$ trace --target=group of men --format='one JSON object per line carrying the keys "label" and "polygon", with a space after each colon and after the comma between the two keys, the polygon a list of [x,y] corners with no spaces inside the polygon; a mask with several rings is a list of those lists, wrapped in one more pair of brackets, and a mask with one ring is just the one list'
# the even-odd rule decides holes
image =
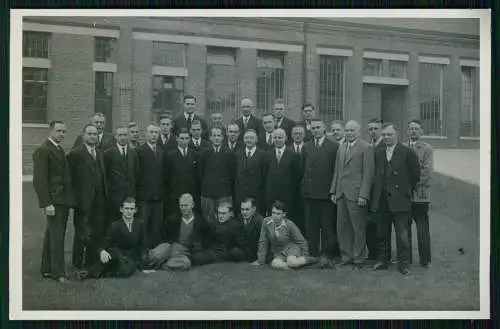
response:
{"label": "group of men", "polygon": [[[302,109],[303,121],[296,122],[287,118],[284,101],[277,98],[272,112],[256,118],[253,100],[246,98],[241,101],[241,116],[224,127],[222,113],[213,113],[210,123],[196,113],[196,98],[187,94],[183,100],[183,113],[174,118],[166,114],[144,129],[144,143],[140,142],[138,125],[133,122],[117,128],[114,136],[105,132],[105,116],[96,112],[77,138],[67,156],[61,146],[66,130],[64,121],[51,121],[49,138],[33,154],[34,168],[33,183],[47,220],[41,267],[42,276],[65,282],[64,239],[69,209],[74,209],[75,234],[71,262],[75,269],[86,269],[88,273],[103,273],[103,267],[118,275],[131,272],[135,268],[157,268],[166,262],[169,268],[189,268],[190,264],[203,264],[220,261],[255,261],[262,217],[270,216],[274,201],[284,203],[287,218],[294,222],[306,238],[311,256],[318,259],[317,267],[331,268],[340,256],[339,266],[365,267],[367,259],[375,261],[374,270],[387,269],[390,263],[397,261],[400,273],[408,276],[411,260],[411,223],[416,220],[420,264],[427,268],[431,263],[428,209],[430,199],[429,190],[432,171],[432,146],[420,140],[423,128],[417,119],[408,124],[408,143],[399,143],[400,133],[395,125],[374,118],[368,124],[369,141],[362,141],[360,124],[354,121],[332,123],[332,137],[326,136],[326,123],[315,117],[315,106],[306,103]],[[397,260],[391,262],[391,238],[393,223],[397,240]]]}

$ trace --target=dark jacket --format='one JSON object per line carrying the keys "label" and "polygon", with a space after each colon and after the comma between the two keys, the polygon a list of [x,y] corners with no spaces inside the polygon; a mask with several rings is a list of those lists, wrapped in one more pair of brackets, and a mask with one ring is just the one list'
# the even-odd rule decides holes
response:
{"label": "dark jacket", "polygon": [[317,149],[313,140],[312,140],[304,144],[303,148],[302,167],[303,174],[301,188],[302,197],[311,199],[328,200],[330,199],[330,187],[333,177],[337,153],[339,145],[336,143],[329,140],[325,136],[324,143]]}
{"label": "dark jacket", "polygon": [[67,162],[65,154],[63,149],[59,149],[48,139],[32,154],[34,167],[33,174],[33,185],[38,198],[40,208],[44,208],[50,205],[61,205],[72,206],[73,200],[70,170]]}
{"label": "dark jacket", "polygon": [[269,144],[266,136],[267,135],[265,130],[263,130],[261,134],[258,136],[257,147],[261,150],[265,152],[266,152],[274,148],[274,145],[271,141],[271,144]]}
{"label": "dark jacket", "polygon": [[195,151],[189,150],[186,156],[183,156],[180,152],[178,148],[176,148],[167,153],[164,160],[164,170],[165,174],[164,181],[165,190],[167,194],[166,196],[171,199],[178,199],[182,194],[187,193],[191,194],[196,199],[199,194],[199,183],[198,160],[198,155]]}
{"label": "dark jacket", "polygon": [[232,196],[232,190],[234,182],[235,169],[235,159],[234,155],[221,147],[221,150],[216,154],[212,145],[203,150],[199,158],[198,166],[201,183],[201,196],[209,198],[218,199],[222,197]]}
{"label": "dark jacket", "polygon": [[243,141],[244,134],[246,130],[251,129],[255,130],[259,136],[264,130],[262,120],[258,118],[251,114],[246,127],[245,129],[243,122],[243,117],[241,117],[233,121],[239,126],[240,133],[239,140]]}
{"label": "dark jacket", "polygon": [[145,143],[136,148],[137,159],[136,174],[136,193],[139,201],[162,201],[164,196],[163,183],[163,178],[164,174],[163,167],[163,151],[156,147],[156,155],[148,144],[149,143]]}
{"label": "dark jacket", "polygon": [[212,144],[208,141],[202,138],[201,139],[199,146],[195,146],[193,141],[192,139],[190,140],[188,145],[189,149],[199,153],[211,145]]}
{"label": "dark jacket", "polygon": [[[176,137],[178,131],[183,128],[190,130],[191,126],[191,123],[186,120],[184,113],[180,114],[174,118],[173,122],[174,124],[173,131]],[[208,125],[205,119],[202,117],[194,113],[193,117],[193,121],[197,121],[196,120],[201,122],[202,130],[202,138],[207,140],[208,136]]]}
{"label": "dark jacket", "polygon": [[247,159],[245,152],[247,149],[243,148],[235,154],[236,158],[235,191],[235,196],[238,200],[242,198],[251,197],[258,199],[263,199],[265,179],[265,152],[258,149],[256,149],[252,157]]}
{"label": "dark jacket", "polygon": [[146,236],[146,229],[144,223],[139,219],[134,219],[132,226],[132,233],[128,230],[127,226],[123,220],[119,219],[111,223],[101,244],[101,250],[106,250],[113,258],[123,256],[127,257],[139,263],[144,258],[147,251]]}
{"label": "dark jacket", "polygon": [[300,157],[292,151],[285,148],[281,160],[278,162],[276,155],[276,149],[271,149],[266,153],[265,170],[265,199],[270,202],[278,200],[285,202],[293,200],[297,186],[297,181],[300,175],[299,162]]}
{"label": "dark jacket", "polygon": [[236,143],[233,149],[230,148],[230,142],[227,140],[225,140],[222,144],[223,149],[224,149],[229,152],[234,154],[243,148],[244,148],[244,145],[239,139]]}
{"label": "dark jacket", "polygon": [[243,245],[243,234],[242,227],[236,219],[232,218],[222,224],[217,220],[209,224],[208,234],[204,242],[203,249],[210,249],[217,256],[227,256],[230,250]]}
{"label": "dark jacket", "polygon": [[243,252],[247,261],[255,261],[257,258],[258,245],[263,219],[263,217],[259,213],[255,213],[254,215],[248,224],[245,224],[240,214],[237,218],[242,228],[242,242],[239,247]]}
{"label": "dark jacket", "polygon": [[370,203],[370,211],[375,212],[380,208],[380,202],[383,192],[387,197],[390,212],[409,212],[411,209],[411,198],[416,186],[420,179],[420,167],[417,155],[409,148],[400,143],[395,146],[390,163],[387,160],[385,147],[375,147],[375,172],[372,189]]}
{"label": "dark jacket", "polygon": [[293,140],[292,140],[291,136],[293,127],[295,127],[296,124],[295,121],[289,119],[285,117],[283,117],[283,118],[280,125],[276,125],[275,129],[279,128],[283,129],[285,131],[287,136],[287,140],[286,144],[289,145],[291,144]]}
{"label": "dark jacket", "polygon": [[[210,228],[207,221],[202,218],[199,214],[195,212],[194,215],[194,223],[193,230],[189,238],[186,248],[193,252],[201,251],[203,245],[206,245],[207,241],[207,237],[211,235]],[[163,241],[171,244],[174,243],[179,243],[180,226],[182,219],[180,214],[175,214],[166,221],[164,232],[164,236]]]}
{"label": "dark jacket", "polygon": [[165,153],[170,151],[171,150],[176,148],[177,146],[177,142],[176,137],[172,131],[166,143],[164,144],[161,136],[158,137],[157,144],[158,147],[162,148],[163,152]]}
{"label": "dark jacket", "polygon": [[136,186],[136,179],[135,177],[137,169],[137,157],[136,150],[127,146],[127,152],[124,159],[116,145],[104,152],[104,161],[105,173],[109,195],[108,200],[109,206],[110,206],[118,210],[123,200],[127,197],[131,197],[136,198],[136,194],[135,190]]}
{"label": "dark jacket", "polygon": [[70,151],[67,157],[68,164],[70,169],[72,185],[76,203],[76,207],[80,210],[85,211],[89,210],[96,195],[96,191],[99,190],[103,193],[104,197],[107,198],[107,189],[103,158],[101,150],[96,149],[96,160],[94,160],[92,156],[88,151],[85,144],[81,144]]}

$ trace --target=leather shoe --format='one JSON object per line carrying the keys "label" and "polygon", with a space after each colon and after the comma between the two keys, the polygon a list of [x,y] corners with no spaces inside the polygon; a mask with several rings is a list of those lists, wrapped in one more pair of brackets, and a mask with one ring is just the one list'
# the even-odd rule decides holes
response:
{"label": "leather shoe", "polygon": [[61,277],[55,278],[53,279],[56,281],[60,283],[65,284],[69,283],[69,281],[66,277],[62,276]]}
{"label": "leather shoe", "polygon": [[408,268],[403,268],[399,269],[399,272],[404,276],[406,276],[410,274],[410,272]]}
{"label": "leather shoe", "polygon": [[52,277],[51,273],[42,273],[42,277],[45,278],[51,278]]}
{"label": "leather shoe", "polygon": [[379,262],[373,266],[372,269],[372,270],[376,271],[377,270],[388,270],[388,264],[383,262]]}
{"label": "leather shoe", "polygon": [[430,268],[431,267],[431,263],[430,262],[428,263],[419,264],[422,266],[420,267],[426,268]]}

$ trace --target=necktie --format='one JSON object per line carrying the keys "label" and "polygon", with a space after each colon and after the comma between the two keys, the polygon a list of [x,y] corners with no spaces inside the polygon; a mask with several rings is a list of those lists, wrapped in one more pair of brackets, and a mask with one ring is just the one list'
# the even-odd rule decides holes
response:
{"label": "necktie", "polygon": [[388,162],[391,160],[393,151],[392,148],[387,147],[386,152],[386,158]]}
{"label": "necktie", "polygon": [[270,146],[272,143],[272,136],[270,133],[268,136],[267,142]]}
{"label": "necktie", "polygon": [[98,135],[98,144],[100,144],[102,139],[102,135]]}
{"label": "necktie", "polygon": [[278,150],[277,155],[277,159],[278,163],[279,163],[282,157],[282,151],[280,150]]}
{"label": "necktie", "polygon": [[152,145],[152,150],[155,154],[156,156],[156,146],[154,145]]}
{"label": "necktie", "polygon": [[298,153],[299,153],[299,146],[297,145],[295,145],[295,152]]}
{"label": "necktie", "polygon": [[96,158],[96,152],[94,147],[92,148],[91,149],[91,153],[94,160],[96,160],[97,156]]}
{"label": "necktie", "polygon": [[234,148],[234,143],[230,143],[229,145],[231,152]]}
{"label": "necktie", "polygon": [[187,155],[187,149],[185,148],[183,148],[183,153],[182,151],[184,157],[185,156]]}
{"label": "necktie", "polygon": [[244,126],[245,130],[246,130],[248,123],[248,118],[244,118],[243,121]]}
{"label": "necktie", "polygon": [[344,158],[344,162],[348,161],[347,160],[348,154],[350,150],[350,143],[346,142],[345,145],[346,143],[346,148]]}
{"label": "necktie", "polygon": [[319,139],[315,139],[315,144],[316,148],[319,148]]}
{"label": "necktie", "polygon": [[247,158],[250,158],[251,154],[251,151],[249,150],[247,150]]}

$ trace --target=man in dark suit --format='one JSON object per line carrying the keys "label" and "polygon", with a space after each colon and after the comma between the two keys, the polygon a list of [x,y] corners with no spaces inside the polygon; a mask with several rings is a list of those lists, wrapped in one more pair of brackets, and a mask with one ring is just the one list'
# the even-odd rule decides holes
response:
{"label": "man in dark suit", "polygon": [[211,120],[207,134],[208,135],[210,134],[211,128],[219,128],[222,130],[224,138],[228,137],[227,136],[227,131],[223,121],[223,114],[220,112],[216,110],[215,112],[212,112],[211,116]]}
{"label": "man in dark suit", "polygon": [[[105,128],[106,120],[104,114],[100,113],[94,113],[91,119],[91,124],[95,126],[98,131],[98,135],[97,139],[96,148],[102,151],[106,151],[108,148],[112,147],[115,143],[114,137],[110,134],[104,132]],[[72,149],[80,145],[84,142],[83,135],[79,135],[75,140]]]}
{"label": "man in dark suit", "polygon": [[67,224],[68,211],[72,204],[71,177],[69,168],[64,151],[60,145],[63,140],[66,132],[66,128],[64,122],[59,120],[50,122],[50,134],[46,141],[33,153],[33,185],[38,198],[39,207],[44,209],[47,220],[42,252],[41,273],[44,278],[51,278],[59,282],[63,283],[67,282],[65,271],[64,248],[64,240]]}
{"label": "man in dark suit", "polygon": [[253,114],[255,107],[252,100],[248,98],[241,99],[241,106],[240,104],[242,116],[235,121],[239,128],[240,134],[240,141],[243,142],[243,137],[246,130],[251,129],[255,130],[258,137],[263,130],[262,121]]}
{"label": "man in dark suit", "polygon": [[261,133],[258,137],[257,147],[261,150],[263,151],[267,151],[274,148],[273,144],[272,135],[273,137],[273,132],[275,129],[275,124],[274,120],[273,115],[269,114],[264,114],[262,118],[262,122],[264,130]]}
{"label": "man in dark suit", "polygon": [[323,121],[319,119],[313,119],[311,122],[311,129],[314,139],[304,145],[302,162],[303,174],[301,190],[305,205],[305,231],[307,239],[309,243],[309,249],[312,256],[316,257],[320,255],[320,231],[321,233],[321,258],[318,264],[323,268],[332,266],[331,259],[339,254],[336,227],[336,209],[330,198],[330,187],[335,168],[336,157],[338,149],[338,144],[327,139],[325,135],[325,125]]}
{"label": "man in dark suit", "polygon": [[236,123],[232,123],[227,125],[227,137],[225,141],[224,141],[222,145],[224,149],[233,154],[238,151],[243,147],[243,143],[241,141],[239,137],[240,135],[240,131],[239,127]]}
{"label": "man in dark suit", "polygon": [[299,156],[289,149],[285,147],[287,137],[284,129],[278,128],[273,133],[273,140],[275,148],[267,151],[265,165],[265,195],[267,214],[270,217],[273,203],[277,200],[283,202],[290,220],[296,221],[293,204],[295,193],[297,186],[297,180],[299,177]]}
{"label": "man in dark suit", "polygon": [[176,137],[172,131],[173,129],[172,117],[167,114],[162,114],[160,117],[160,135],[157,141],[157,146],[161,148],[164,153],[168,152],[173,149],[177,147]]}
{"label": "man in dark suit", "polygon": [[183,113],[177,116],[174,120],[174,132],[177,137],[179,130],[183,129],[187,129],[188,133],[190,131],[192,122],[196,120],[201,122],[202,128],[202,138],[206,139],[206,133],[208,126],[205,119],[195,113],[196,107],[196,98],[191,95],[186,95],[183,99]]}
{"label": "man in dark suit", "polygon": [[377,221],[377,225],[379,244],[379,262],[374,266],[373,270],[387,269],[390,258],[390,250],[387,245],[391,231],[391,226],[394,222],[397,240],[397,247],[400,273],[406,276],[410,273],[409,269],[410,253],[409,221],[411,210],[411,197],[420,178],[420,168],[418,158],[412,150],[398,142],[398,135],[395,126],[389,123],[384,125],[382,129],[382,137],[386,148],[377,148],[375,152],[375,174],[370,207],[372,211],[381,214]]}
{"label": "man in dark suit", "polygon": [[129,135],[128,128],[124,127],[118,127],[115,133],[117,144],[111,148],[104,152],[104,162],[105,174],[109,195],[107,204],[109,220],[114,221],[121,217],[120,209],[123,201],[126,197],[131,197],[135,198],[136,179],[135,179],[137,160],[136,151],[129,146]]}
{"label": "man in dark suit", "polygon": [[151,123],[146,129],[146,142],[137,148],[136,192],[140,207],[140,216],[146,227],[148,247],[152,247],[157,245],[161,239],[161,230],[163,226],[163,211],[164,191],[163,178],[164,174],[163,161],[163,150],[157,146],[157,142],[159,135],[159,128]]}
{"label": "man in dark suit", "polygon": [[296,125],[292,130],[292,137],[293,143],[287,147],[297,155],[299,164],[299,170],[297,174],[296,185],[293,190],[294,192],[293,206],[292,211],[295,217],[294,221],[297,226],[301,232],[305,232],[304,205],[304,203],[301,194],[301,183],[303,174],[301,165],[303,156],[304,140],[306,133],[306,129],[301,125]]}
{"label": "man in dark suit", "polygon": [[254,198],[246,198],[240,203],[241,215],[237,216],[237,220],[241,223],[243,232],[242,237],[243,244],[239,247],[243,252],[243,259],[248,262],[254,262],[257,258],[258,245],[263,219],[262,215],[257,212],[257,206]]}
{"label": "man in dark suit", "polygon": [[255,198],[258,212],[264,215],[265,211],[264,197],[263,197],[265,182],[265,163],[265,152],[256,148],[257,134],[254,130],[247,130],[244,136],[245,147],[236,153],[236,168],[234,194],[235,202],[236,205],[240,205],[243,200],[249,197]]}
{"label": "man in dark suit", "polygon": [[[289,119],[285,116],[286,112],[285,104],[283,99],[279,98],[275,100],[273,115],[275,124],[275,129],[280,128],[284,130],[287,136],[292,136],[292,129],[295,125],[294,121]],[[291,144],[293,140],[289,139],[287,142],[287,145]]]}
{"label": "man in dark suit", "polygon": [[201,208],[204,218],[210,222],[215,221],[216,210],[219,204],[223,202],[232,203],[232,190],[234,182],[234,178],[235,164],[233,155],[222,147],[223,133],[220,127],[211,128],[210,139],[212,145],[204,149],[201,154],[198,166],[201,183]]}
{"label": "man in dark suit", "polygon": [[192,150],[198,153],[202,152],[202,151],[210,145],[210,142],[207,140],[202,138],[202,126],[200,121],[194,120],[191,125],[190,133],[191,137],[188,147]]}
{"label": "man in dark suit", "polygon": [[315,106],[311,103],[307,103],[303,105],[302,110],[302,114],[303,120],[299,123],[304,127],[305,131],[305,135],[304,140],[306,142],[312,139],[313,137],[311,131],[311,121],[315,116]]}
{"label": "man in dark suit", "polygon": [[370,195],[374,171],[374,160],[373,149],[370,145],[359,138],[360,132],[360,125],[355,121],[349,121],[345,126],[346,137],[346,142],[341,145],[338,152],[333,180],[331,186],[330,192],[332,196],[332,201],[337,204],[337,229],[339,245],[341,251],[342,265],[352,265],[354,269],[361,269],[364,265],[367,256],[366,239],[365,233],[366,229],[367,213],[367,206]]}
{"label": "man in dark suit", "polygon": [[129,124],[128,122],[129,138],[129,146],[134,149],[138,147],[140,144],[140,135],[138,126],[136,122],[130,122]]}
{"label": "man in dark suit", "polygon": [[106,181],[102,151],[96,148],[98,132],[97,128],[93,124],[89,124],[84,127],[83,134],[83,143],[71,150],[67,157],[68,164],[70,169],[73,189],[76,202],[76,206],[74,214],[74,221],[75,231],[73,247],[73,266],[77,269],[94,265],[98,260],[98,248],[107,227],[106,212],[106,204],[107,194]]}
{"label": "man in dark suit", "polygon": [[178,147],[165,154],[164,165],[165,178],[164,183],[169,212],[169,217],[177,213],[179,209],[178,200],[181,195],[188,193],[193,197],[195,204],[195,209],[199,212],[200,207],[199,192],[198,153],[189,148],[190,135],[187,129],[179,129],[177,136],[177,141]]}

